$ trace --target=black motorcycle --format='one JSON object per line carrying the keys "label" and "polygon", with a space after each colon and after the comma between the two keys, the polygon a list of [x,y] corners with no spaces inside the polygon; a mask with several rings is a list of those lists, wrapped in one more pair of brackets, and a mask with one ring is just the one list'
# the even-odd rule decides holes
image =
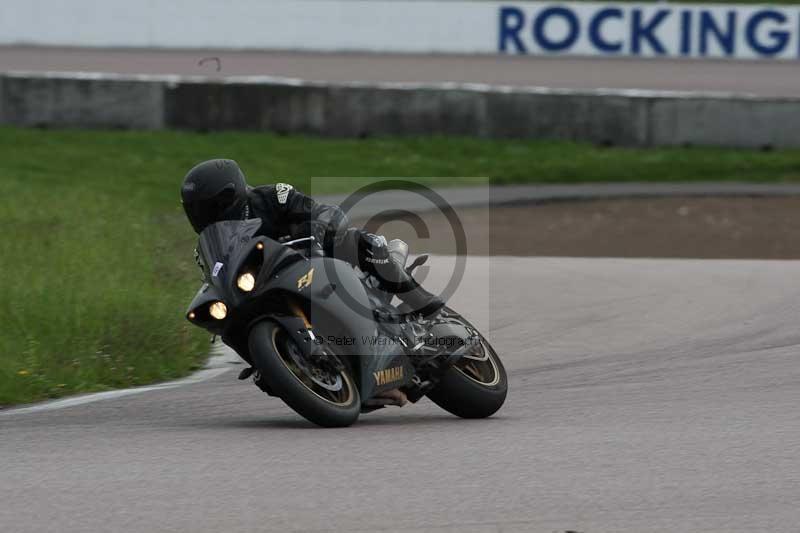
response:
{"label": "black motorcycle", "polygon": [[[250,365],[239,378],[251,378],[266,394],[279,397],[301,416],[322,427],[348,427],[357,421],[359,415],[391,404],[385,393],[394,389],[402,390],[413,403],[426,396],[452,414],[466,418],[487,418],[499,410],[507,396],[507,376],[501,360],[485,338],[466,319],[447,307],[432,320],[427,321],[400,306],[391,305],[392,296],[379,289],[376,279],[335,258],[325,257],[314,237],[282,243],[256,234],[262,224],[258,218],[244,221],[223,221],[207,227],[199,237],[198,251],[206,279],[187,311],[187,320],[219,336]],[[409,272],[424,262],[424,256],[409,267]],[[407,248],[393,251],[407,255]]]}

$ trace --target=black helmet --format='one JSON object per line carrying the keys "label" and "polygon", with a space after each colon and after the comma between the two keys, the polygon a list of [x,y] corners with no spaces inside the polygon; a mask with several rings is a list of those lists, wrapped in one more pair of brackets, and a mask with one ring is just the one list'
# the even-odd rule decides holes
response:
{"label": "black helmet", "polygon": [[208,225],[225,220],[241,220],[245,218],[245,210],[247,203],[247,186],[243,172],[235,161],[226,159],[214,159],[198,164],[189,171],[183,181],[181,192],[182,205],[190,222],[197,233],[202,232]]}

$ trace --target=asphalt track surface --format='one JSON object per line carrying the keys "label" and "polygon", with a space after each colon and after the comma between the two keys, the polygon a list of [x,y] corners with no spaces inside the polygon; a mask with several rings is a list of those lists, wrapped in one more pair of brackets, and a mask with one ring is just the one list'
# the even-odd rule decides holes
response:
{"label": "asphalt track surface", "polygon": [[171,74],[217,76],[265,75],[334,82],[451,82],[593,90],[599,88],[748,93],[768,97],[800,96],[800,75],[795,62],[709,60],[705,61],[604,58],[549,58],[525,56],[393,55],[354,53],[321,53],[261,51],[110,49],[64,48],[19,46],[0,47],[0,71],[85,71],[136,74]]}
{"label": "asphalt track surface", "polygon": [[[19,533],[109,531],[135,532],[344,531],[518,532],[525,531],[637,532],[793,530],[800,521],[800,472],[797,461],[800,438],[800,367],[797,363],[800,263],[788,261],[746,261],[469,257],[465,279],[451,302],[489,334],[510,372],[510,397],[496,418],[480,421],[457,420],[426,400],[415,406],[372,413],[351,429],[319,430],[229,371],[207,381],[61,409],[0,415],[0,530]],[[435,256],[428,285],[443,286],[452,258]]]}

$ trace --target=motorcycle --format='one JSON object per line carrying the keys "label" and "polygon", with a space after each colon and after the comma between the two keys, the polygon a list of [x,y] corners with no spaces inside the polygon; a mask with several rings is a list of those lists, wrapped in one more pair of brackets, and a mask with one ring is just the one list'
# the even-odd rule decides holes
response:
{"label": "motorcycle", "polygon": [[[325,256],[314,236],[282,243],[257,234],[262,222],[258,218],[242,221],[222,221],[207,227],[200,235],[197,249],[205,280],[190,305],[185,317],[192,323],[219,337],[251,366],[243,371],[239,379],[251,378],[268,395],[279,397],[292,409],[311,422],[324,427],[345,427],[354,424],[361,415],[393,404],[384,394],[395,389],[402,390],[413,404],[425,396],[450,413],[465,418],[486,418],[499,411],[507,396],[507,375],[500,358],[482,334],[460,315],[447,306],[431,320],[425,320],[404,307],[391,305],[393,296],[379,289],[377,279],[342,261]],[[392,253],[402,253],[401,262],[406,265],[408,250],[402,241],[391,241]],[[426,261],[425,255],[406,268],[409,273]]]}

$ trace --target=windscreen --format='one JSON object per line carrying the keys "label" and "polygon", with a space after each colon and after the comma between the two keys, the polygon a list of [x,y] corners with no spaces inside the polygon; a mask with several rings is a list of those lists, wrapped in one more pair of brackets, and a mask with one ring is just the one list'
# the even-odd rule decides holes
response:
{"label": "windscreen", "polygon": [[257,218],[243,221],[222,221],[209,226],[201,233],[198,245],[199,256],[203,263],[207,281],[212,283],[216,280],[224,281],[227,277],[231,263],[237,261],[240,251],[246,249],[251,239],[257,232],[261,226],[261,219]]}

